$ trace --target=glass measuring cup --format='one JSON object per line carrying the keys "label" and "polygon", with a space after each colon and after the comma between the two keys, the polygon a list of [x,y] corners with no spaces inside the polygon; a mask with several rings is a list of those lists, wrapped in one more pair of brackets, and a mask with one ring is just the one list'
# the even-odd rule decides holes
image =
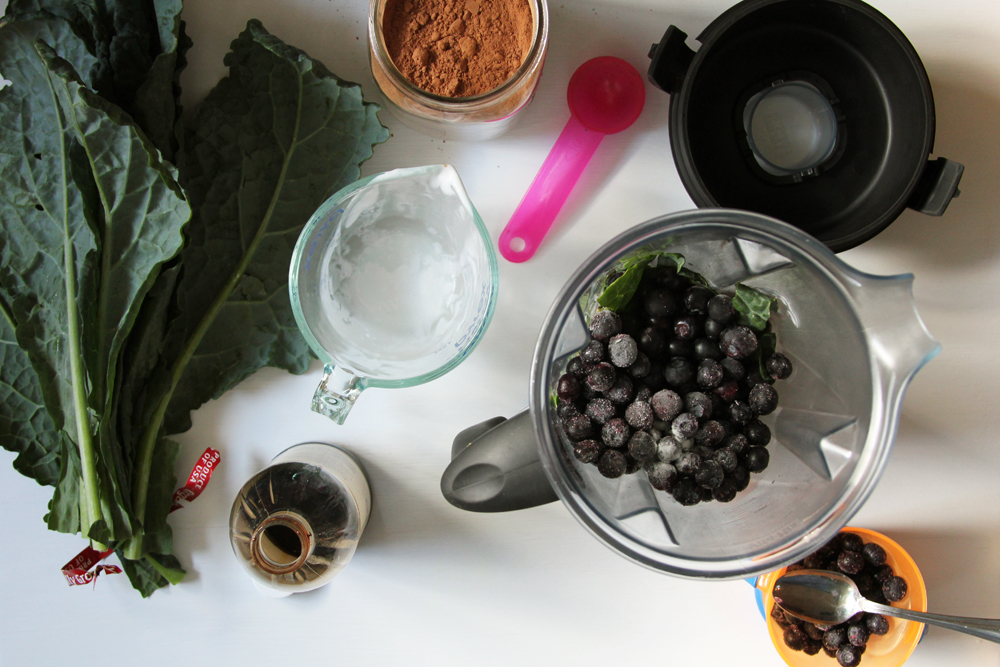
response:
{"label": "glass measuring cup", "polygon": [[[458,434],[453,460],[442,478],[443,495],[456,506],[477,511],[505,511],[561,499],[585,528],[618,553],[652,569],[685,577],[722,579],[753,576],[784,566],[823,545],[849,520],[874,489],[890,453],[905,388],[914,374],[941,349],[920,321],[912,297],[912,276],[872,276],[849,267],[812,236],[772,218],[744,211],[709,209],[666,215],[637,226],[604,245],[579,268],[556,298],[536,345],[531,375],[529,410],[507,420],[492,420]],[[553,395],[568,363],[589,341],[587,324],[597,309],[602,277],[628,254],[654,250],[680,254],[717,289],[725,291],[740,282],[779,298],[771,322],[781,352],[792,360],[794,371],[782,384],[778,409],[761,419],[771,429],[770,463],[733,502],[681,506],[668,494],[654,490],[642,472],[610,480],[574,457],[573,446],[559,427]]]}
{"label": "glass measuring cup", "polygon": [[458,365],[477,345],[492,318],[498,293],[498,265],[486,227],[469,199],[456,170],[447,164],[387,171],[355,182],[330,197],[310,218],[296,244],[290,268],[290,295],[296,322],[311,349],[324,364],[324,376],[314,395],[312,409],[342,424],[361,392],[367,387],[409,387],[435,379]]}

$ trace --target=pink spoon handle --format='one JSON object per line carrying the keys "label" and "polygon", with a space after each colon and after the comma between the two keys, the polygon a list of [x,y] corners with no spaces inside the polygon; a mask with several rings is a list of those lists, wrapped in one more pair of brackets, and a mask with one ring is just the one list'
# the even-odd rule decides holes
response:
{"label": "pink spoon handle", "polygon": [[498,245],[500,253],[510,262],[524,262],[533,256],[605,134],[588,129],[574,117],[571,117],[546,159],[527,192],[499,237]]}

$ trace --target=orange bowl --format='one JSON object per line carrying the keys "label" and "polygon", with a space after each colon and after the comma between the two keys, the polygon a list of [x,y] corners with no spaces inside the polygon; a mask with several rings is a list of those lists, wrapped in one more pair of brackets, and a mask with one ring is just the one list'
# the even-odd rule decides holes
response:
{"label": "orange bowl", "polygon": [[[889,624],[889,632],[883,636],[872,635],[861,663],[865,667],[899,667],[904,664],[918,644],[924,628],[923,624],[887,617]],[[873,542],[883,547],[887,553],[887,561],[897,576],[903,577],[907,581],[908,589],[906,597],[892,606],[921,611],[927,611],[926,588],[919,569],[907,552],[895,542],[882,534],[866,529],[849,527],[840,531],[855,533],[861,536],[865,543]],[[786,571],[787,567],[759,577],[756,584],[762,595],[766,622],[772,642],[785,663],[791,667],[839,667],[836,659],[828,657],[823,651],[811,657],[800,651],[794,651],[786,646],[783,639],[783,630],[770,615],[774,604],[772,590],[775,583]]]}

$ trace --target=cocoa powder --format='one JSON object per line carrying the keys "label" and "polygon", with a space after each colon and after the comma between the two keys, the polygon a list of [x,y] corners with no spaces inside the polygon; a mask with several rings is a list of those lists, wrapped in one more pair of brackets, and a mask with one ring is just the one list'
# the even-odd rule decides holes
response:
{"label": "cocoa powder", "polygon": [[382,23],[386,46],[393,63],[410,82],[428,92],[449,97],[470,97],[488,92],[500,86],[514,74],[530,50],[535,26],[528,0],[387,0]]}

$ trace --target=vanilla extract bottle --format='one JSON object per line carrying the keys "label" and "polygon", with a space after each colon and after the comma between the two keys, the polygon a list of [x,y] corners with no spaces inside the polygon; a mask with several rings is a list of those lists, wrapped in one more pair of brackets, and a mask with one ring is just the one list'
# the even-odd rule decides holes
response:
{"label": "vanilla extract bottle", "polygon": [[340,447],[322,443],[302,443],[280,453],[268,466],[244,484],[233,504],[230,520],[230,539],[236,557],[259,589],[273,597],[309,591],[326,584],[344,568],[353,556],[370,513],[371,497],[369,484],[362,468],[353,456]]}

